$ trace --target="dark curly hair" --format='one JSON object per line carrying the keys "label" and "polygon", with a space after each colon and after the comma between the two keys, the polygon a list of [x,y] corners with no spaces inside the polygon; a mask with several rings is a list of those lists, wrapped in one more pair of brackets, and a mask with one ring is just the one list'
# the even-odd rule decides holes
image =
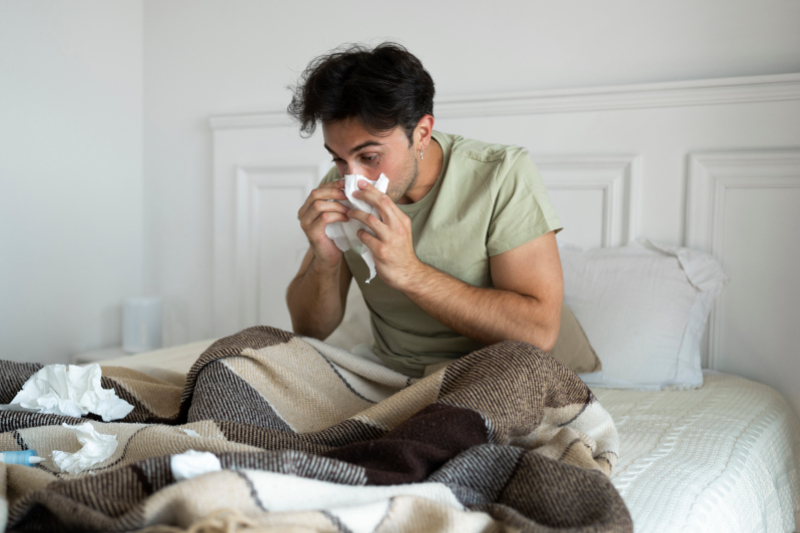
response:
{"label": "dark curly hair", "polygon": [[312,135],[318,122],[328,123],[356,116],[367,131],[374,134],[386,132],[398,126],[403,128],[412,144],[414,131],[420,119],[427,114],[433,114],[433,99],[435,92],[433,80],[418,58],[401,45],[386,41],[372,49],[361,43],[340,47],[328,54],[318,57],[311,61],[296,85],[288,88],[294,92],[292,100],[287,109],[289,115],[300,123],[301,135],[308,137]]}

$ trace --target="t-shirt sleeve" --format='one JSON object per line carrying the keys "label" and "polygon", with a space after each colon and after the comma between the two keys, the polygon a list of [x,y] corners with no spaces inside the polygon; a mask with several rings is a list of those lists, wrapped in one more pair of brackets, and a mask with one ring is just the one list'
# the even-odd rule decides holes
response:
{"label": "t-shirt sleeve", "polygon": [[560,231],[562,226],[548,195],[539,171],[523,149],[519,149],[508,153],[493,178],[494,198],[494,208],[487,236],[487,248],[489,256],[498,255],[535,239],[551,231]]}

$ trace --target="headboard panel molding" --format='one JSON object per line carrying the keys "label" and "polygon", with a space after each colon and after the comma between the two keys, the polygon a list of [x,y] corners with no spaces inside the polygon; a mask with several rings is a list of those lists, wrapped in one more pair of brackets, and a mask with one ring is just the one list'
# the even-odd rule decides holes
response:
{"label": "headboard panel molding", "polygon": [[[560,240],[587,247],[620,246],[636,238],[639,231],[639,195],[643,169],[642,156],[600,156],[564,155],[560,156],[534,155],[532,157],[540,171],[547,187],[548,192],[566,229],[558,235]],[[585,192],[599,192],[599,198],[595,198],[595,206],[587,205]],[[592,221],[581,215],[587,212],[599,212],[599,219]]]}
{"label": "headboard panel molding", "polygon": [[689,247],[709,252],[718,259],[732,281],[715,303],[708,324],[707,364],[709,368],[749,376],[784,389],[796,405],[800,404],[797,383],[798,375],[788,370],[797,364],[800,341],[800,283],[796,280],[800,267],[800,214],[800,149],[779,150],[747,150],[690,154],[686,214],[686,242]]}
{"label": "headboard panel molding", "polygon": [[215,198],[215,228],[220,236],[215,243],[215,323],[222,331],[233,331],[257,324],[268,324],[285,329],[292,329],[283,305],[279,305],[286,287],[298,270],[307,246],[304,234],[296,222],[296,212],[329,167],[329,163],[311,164],[304,160],[283,161],[277,160],[269,163],[239,166],[235,164],[216,186],[219,193]]}
{"label": "headboard panel molding", "polygon": [[[714,105],[793,100],[800,100],[800,73],[785,74],[614,86],[461,96],[437,99],[435,103],[435,116],[440,119],[503,116],[516,116],[529,114],[604,111],[696,105]],[[249,113],[210,116],[210,125],[213,130],[249,128],[288,127],[293,125],[282,108]]]}

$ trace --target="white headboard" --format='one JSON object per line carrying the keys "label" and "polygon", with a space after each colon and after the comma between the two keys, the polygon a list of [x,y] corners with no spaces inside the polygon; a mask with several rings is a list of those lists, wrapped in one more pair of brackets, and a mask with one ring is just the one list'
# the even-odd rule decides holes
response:
{"label": "white headboard", "polygon": [[[709,251],[718,258],[733,280],[716,305],[710,321],[707,366],[760,380],[781,390],[800,411],[800,317],[800,284],[795,273],[800,269],[800,214],[796,208],[800,203],[800,74],[462,98],[436,101],[436,129],[486,141],[525,146],[540,169],[565,228],[558,239],[588,247],[622,245],[639,236]],[[211,117],[214,146],[214,263],[215,333],[223,335],[257,323],[291,329],[284,298],[286,286],[297,271],[307,244],[295,216],[301,203],[331,164],[318,135],[305,141],[282,111]]]}

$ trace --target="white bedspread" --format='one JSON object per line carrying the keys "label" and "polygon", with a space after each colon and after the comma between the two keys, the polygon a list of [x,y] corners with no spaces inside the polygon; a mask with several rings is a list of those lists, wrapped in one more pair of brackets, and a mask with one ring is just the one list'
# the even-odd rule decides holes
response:
{"label": "white bedspread", "polygon": [[735,376],[706,372],[704,386],[698,390],[645,392],[597,388],[593,390],[602,404],[612,415],[619,431],[622,452],[612,480],[629,507],[637,533],[695,532],[712,533],[795,532],[795,515],[800,509],[800,482],[798,478],[798,462],[800,458],[800,427],[796,416],[781,395],[769,387]]}

